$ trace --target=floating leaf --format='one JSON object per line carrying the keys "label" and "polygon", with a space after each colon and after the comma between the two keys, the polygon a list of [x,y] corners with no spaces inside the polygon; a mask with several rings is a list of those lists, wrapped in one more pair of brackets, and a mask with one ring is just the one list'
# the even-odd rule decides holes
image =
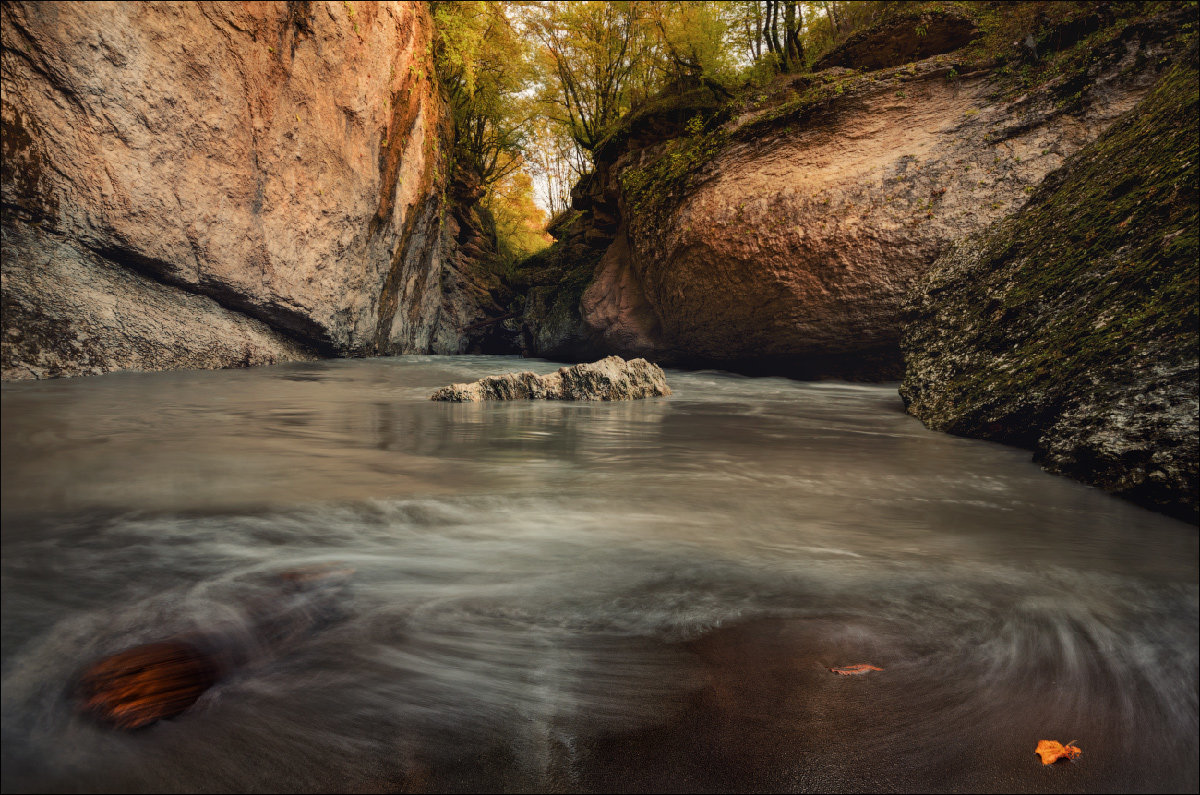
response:
{"label": "floating leaf", "polygon": [[863,663],[848,666],[836,667],[832,667],[828,669],[833,673],[844,676],[860,675],[873,671],[881,671],[884,669],[868,664]]}
{"label": "floating leaf", "polygon": [[1042,759],[1043,765],[1049,765],[1062,759],[1072,760],[1081,754],[1081,749],[1073,745],[1074,739],[1065,745],[1053,740],[1040,740],[1035,751]]}

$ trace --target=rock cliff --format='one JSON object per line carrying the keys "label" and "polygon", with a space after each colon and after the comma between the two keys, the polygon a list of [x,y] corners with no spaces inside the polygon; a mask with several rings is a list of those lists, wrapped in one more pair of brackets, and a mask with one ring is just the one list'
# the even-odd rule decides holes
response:
{"label": "rock cliff", "polygon": [[[595,152],[597,168],[576,190],[574,206],[583,213],[558,250],[577,249],[558,270],[560,289],[533,278],[520,339],[530,354],[578,358],[614,353],[672,363],[806,376],[830,374],[864,378],[900,378],[903,366],[899,348],[901,305],[913,286],[949,245],[1019,208],[1043,178],[1140,100],[1174,57],[1183,8],[1155,18],[1068,20],[1079,33],[1048,24],[1040,40],[1062,52],[1024,52],[1022,44],[999,60],[981,51],[984,42],[908,64],[867,71],[835,66],[818,73],[787,77],[729,103],[701,89],[640,110]],[[956,15],[943,15],[947,30],[930,35],[919,55],[972,41],[973,29]],[[876,32],[893,44],[903,36],[892,19]],[[881,52],[859,36],[852,44],[863,51]],[[908,25],[931,26],[931,21],[915,16]],[[1021,77],[1036,71],[1041,81]]]}
{"label": "rock cliff", "polygon": [[427,54],[431,25],[426,5],[417,2],[133,3],[3,3],[3,237],[3,378],[27,378],[133,369],[239,366],[328,354],[459,352],[469,344],[464,330],[488,317],[490,275],[480,263],[488,235],[471,203],[476,196],[470,175],[451,175],[452,132]]}
{"label": "rock cliff", "polygon": [[1139,503],[1195,522],[1200,516],[1200,368],[1198,364],[1200,279],[1198,158],[1200,154],[1196,121],[1200,112],[1200,75],[1194,42],[1190,53],[1138,107],[1053,173],[1018,213],[954,247],[919,285],[906,309],[903,345],[908,369],[900,392],[911,412],[932,428],[1031,447],[1045,468],[1081,479]]}

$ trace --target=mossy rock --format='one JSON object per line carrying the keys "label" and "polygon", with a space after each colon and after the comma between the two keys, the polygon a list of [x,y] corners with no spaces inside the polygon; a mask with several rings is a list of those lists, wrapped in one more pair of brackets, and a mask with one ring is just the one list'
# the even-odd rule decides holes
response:
{"label": "mossy rock", "polygon": [[611,133],[598,143],[593,152],[593,158],[597,163],[614,161],[625,151],[650,145],[679,135],[685,131],[689,122],[698,116],[707,121],[727,111],[729,102],[710,87],[699,87],[680,94],[670,93],[651,100],[625,116]]}
{"label": "mossy rock", "polygon": [[1174,515],[1196,518],[1199,449],[1197,411],[1197,347],[1200,342],[1197,160],[1200,155],[1195,121],[1200,110],[1195,39],[1187,54],[1135,109],[1048,177],[1021,210],[943,256],[906,309],[904,347],[907,371],[901,391],[910,411],[932,428],[1032,447],[1046,466]]}
{"label": "mossy rock", "polygon": [[875,25],[855,33],[818,60],[813,68],[817,71],[832,67],[846,67],[868,70],[876,70],[903,64],[956,50],[968,44],[980,34],[975,21],[968,13],[955,7],[925,4],[912,4],[911,8],[887,15]]}

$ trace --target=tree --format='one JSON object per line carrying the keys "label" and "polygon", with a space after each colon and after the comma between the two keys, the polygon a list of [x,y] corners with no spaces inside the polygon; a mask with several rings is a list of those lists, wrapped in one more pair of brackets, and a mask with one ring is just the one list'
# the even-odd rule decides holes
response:
{"label": "tree", "polygon": [[541,45],[540,64],[554,79],[544,82],[543,100],[556,108],[558,117],[580,146],[590,151],[602,140],[617,119],[630,109],[630,93],[635,75],[646,54],[645,30],[637,2],[587,2],[543,2],[530,7],[525,19],[527,27]]}
{"label": "tree", "polygon": [[545,212],[534,203],[532,178],[525,170],[513,170],[507,175],[493,182],[486,193],[483,204],[491,213],[496,227],[498,248],[501,259],[508,264],[524,258],[548,246],[553,239],[544,231],[546,220]]}
{"label": "tree", "polygon": [[456,157],[473,167],[486,186],[520,168],[520,154],[526,143],[526,131],[533,113],[530,103],[521,98],[525,88],[534,78],[528,48],[510,22],[508,2],[435,2],[431,4],[435,26],[433,49],[437,71],[451,101],[456,137]]}

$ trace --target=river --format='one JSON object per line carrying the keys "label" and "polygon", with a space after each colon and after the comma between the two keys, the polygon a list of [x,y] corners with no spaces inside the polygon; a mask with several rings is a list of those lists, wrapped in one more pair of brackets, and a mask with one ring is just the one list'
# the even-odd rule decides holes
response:
{"label": "river", "polygon": [[[3,790],[8,791],[1022,791],[1197,791],[1198,546],[1196,529],[1038,469],[1026,451],[932,432],[904,413],[894,386],[668,371],[673,397],[620,403],[431,403],[434,387],[517,369],[554,370],[554,363],[506,358],[410,356],[205,372],[131,373],[2,386]],[[238,662],[184,714],[132,732],[108,728],[78,712],[73,683],[87,663],[130,646],[189,634],[226,639]],[[256,611],[278,599],[281,577],[296,571],[335,571],[339,584],[321,595],[320,620],[262,638]],[[1033,750],[1039,739],[1076,740],[1080,758],[1044,768]],[[827,668],[864,662],[883,670],[837,677]]]}

